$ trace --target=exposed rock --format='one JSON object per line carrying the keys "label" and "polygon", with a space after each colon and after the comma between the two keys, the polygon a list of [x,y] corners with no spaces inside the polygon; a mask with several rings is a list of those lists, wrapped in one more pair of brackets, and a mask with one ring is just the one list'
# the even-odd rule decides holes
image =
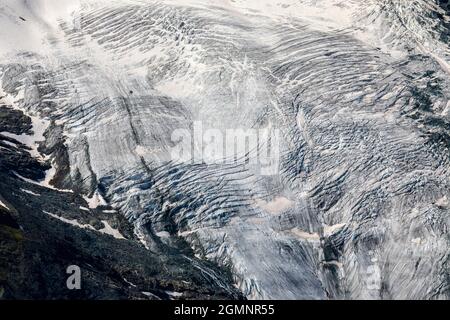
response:
{"label": "exposed rock", "polygon": [[[38,180],[44,176],[44,171],[49,168],[33,159],[27,151],[19,147],[3,150],[0,154],[1,171],[0,176],[0,247],[0,299],[171,299],[175,298],[188,299],[204,299],[241,298],[240,294],[231,286],[231,275],[211,263],[200,261],[193,257],[188,258],[192,253],[187,249],[182,252],[165,252],[161,250],[157,253],[147,250],[135,238],[131,226],[120,213],[108,206],[101,206],[91,209],[86,201],[76,193],[59,191],[25,181],[14,174],[18,173],[33,180]],[[18,119],[13,117],[17,114],[7,109],[0,109],[0,118],[5,119],[6,126],[0,123],[0,131],[9,131],[9,119],[14,120],[18,129],[30,124],[29,118],[22,116]],[[69,275],[65,270],[71,265],[78,265],[81,270],[81,290],[69,290],[65,284]],[[105,227],[104,220],[124,238],[117,239],[103,231]],[[217,275],[216,279],[199,270],[199,266]],[[167,293],[176,292],[175,297]]]}
{"label": "exposed rock", "polygon": [[[142,290],[163,299],[171,296],[164,291],[182,292],[184,298],[237,297],[272,299],[449,299],[449,207],[445,199],[450,198],[450,82],[449,13],[442,1],[371,0],[367,1],[320,0],[316,1],[174,1],[82,1],[69,16],[54,3],[43,15],[41,6],[10,3],[0,9],[6,12],[4,25],[18,29],[25,40],[15,44],[18,48],[0,58],[1,88],[15,108],[49,122],[36,157],[34,145],[23,145],[2,135],[0,193],[10,209],[2,231],[10,261],[3,263],[12,275],[1,290],[3,297],[35,297],[136,298]],[[278,166],[271,174],[265,174],[256,166],[228,159],[213,164],[202,161],[176,163],[171,157],[177,128],[194,135],[198,122],[206,129],[280,130]],[[66,278],[61,270],[75,259],[87,274],[88,291],[68,293],[58,285]],[[30,122],[20,113],[1,108],[7,121],[0,121],[3,129],[31,134]],[[35,286],[26,291],[22,280],[28,271],[36,276]],[[16,24],[17,11],[29,12],[27,23]],[[205,151],[204,146],[196,145],[194,157]],[[243,159],[261,150],[248,150]],[[22,189],[41,195],[37,199]]]}

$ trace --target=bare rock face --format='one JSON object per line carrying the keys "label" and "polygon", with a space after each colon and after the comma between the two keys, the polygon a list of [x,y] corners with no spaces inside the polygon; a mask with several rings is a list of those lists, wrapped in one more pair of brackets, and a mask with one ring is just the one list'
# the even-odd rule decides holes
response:
{"label": "bare rock face", "polygon": [[[449,6],[443,1],[426,0],[418,1],[254,1],[69,1],[71,5],[61,6],[54,1],[8,2],[0,5],[0,23],[23,36],[27,44],[14,42],[14,33],[1,35],[0,64],[2,106],[0,110],[0,193],[3,206],[0,225],[9,259],[0,264],[0,292],[4,297],[163,298],[360,299],[449,299],[450,99]],[[278,133],[278,139],[268,142],[278,150],[269,172],[240,159],[206,162],[207,142],[197,144],[196,136],[213,129],[217,139],[233,128],[239,130],[238,140],[252,131]],[[62,282],[61,267],[77,263],[88,271],[88,291],[69,294],[55,284]],[[174,161],[172,152],[178,145],[177,132],[192,138],[194,161]],[[26,271],[41,277],[31,291],[19,280]],[[262,151],[249,149],[244,158]],[[41,274],[44,263],[49,272]]]}

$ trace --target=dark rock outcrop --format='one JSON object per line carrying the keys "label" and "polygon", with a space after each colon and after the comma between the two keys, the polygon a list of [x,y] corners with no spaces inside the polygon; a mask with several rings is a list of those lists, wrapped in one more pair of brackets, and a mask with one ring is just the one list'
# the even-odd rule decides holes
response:
{"label": "dark rock outcrop", "polygon": [[[32,158],[25,146],[21,145],[13,146],[4,143],[8,138],[0,135],[0,199],[1,203],[0,210],[0,299],[167,299],[180,298],[184,299],[241,298],[240,294],[231,286],[231,275],[213,264],[200,261],[193,257],[188,258],[189,252],[153,252],[147,249],[136,240],[131,227],[124,217],[107,206],[101,206],[90,210],[85,200],[77,193],[54,190],[19,178],[15,173],[27,178],[38,181],[44,177],[49,165]],[[30,132],[30,119],[18,111],[3,107],[0,110],[0,132],[13,130],[16,134]],[[67,276],[66,270],[69,265],[78,265],[81,270],[81,290],[69,290],[66,285]],[[118,229],[125,239],[117,239],[110,235],[94,230],[104,228],[102,221],[107,221],[112,228]],[[218,284],[216,278],[212,278],[202,270],[209,270],[222,280]],[[77,221],[82,227],[68,223],[67,221]]]}

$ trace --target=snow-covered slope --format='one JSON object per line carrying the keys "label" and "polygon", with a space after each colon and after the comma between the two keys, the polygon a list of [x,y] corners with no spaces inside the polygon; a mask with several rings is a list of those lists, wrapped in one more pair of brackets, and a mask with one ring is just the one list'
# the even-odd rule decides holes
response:
{"label": "snow-covered slope", "polygon": [[[344,1],[336,0],[228,1],[172,0],[164,1],[10,0],[0,3],[0,65],[3,100],[33,116],[50,121],[42,151],[53,166],[52,186],[100,198],[124,214],[149,250],[159,250],[161,243],[176,250],[180,239],[186,240],[198,256],[231,269],[237,286],[249,298],[359,298],[382,299],[448,298],[448,227],[450,187],[450,85],[449,13],[434,0]],[[267,175],[240,162],[208,163],[176,163],[171,161],[172,135],[178,129],[194,130],[197,122],[205,129],[279,129],[280,164],[275,174]]]}

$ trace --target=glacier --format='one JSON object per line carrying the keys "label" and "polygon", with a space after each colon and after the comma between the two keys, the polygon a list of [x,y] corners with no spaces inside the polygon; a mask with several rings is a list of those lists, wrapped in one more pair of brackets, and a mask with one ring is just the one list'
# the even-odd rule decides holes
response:
{"label": "glacier", "polygon": [[[180,252],[180,239],[188,244],[197,259],[211,262],[231,272],[233,285],[248,299],[448,299],[450,294],[449,273],[450,124],[450,9],[447,1],[367,0],[283,0],[279,1],[209,0],[121,0],[110,1],[66,0],[3,0],[0,4],[0,66],[2,102],[32,117],[35,136],[30,143],[31,155],[48,165],[46,178],[34,179],[41,186],[84,196],[88,203],[88,211],[106,203],[128,220],[137,239],[151,252],[170,252],[182,256],[214,279],[219,277]],[[279,168],[274,175],[265,175],[244,163],[174,163],[168,155],[174,146],[171,133],[180,128],[191,132],[196,121],[205,128],[222,130],[276,128],[281,132]],[[102,218],[104,232],[125,237]],[[76,217],[59,218],[75,223]]]}

